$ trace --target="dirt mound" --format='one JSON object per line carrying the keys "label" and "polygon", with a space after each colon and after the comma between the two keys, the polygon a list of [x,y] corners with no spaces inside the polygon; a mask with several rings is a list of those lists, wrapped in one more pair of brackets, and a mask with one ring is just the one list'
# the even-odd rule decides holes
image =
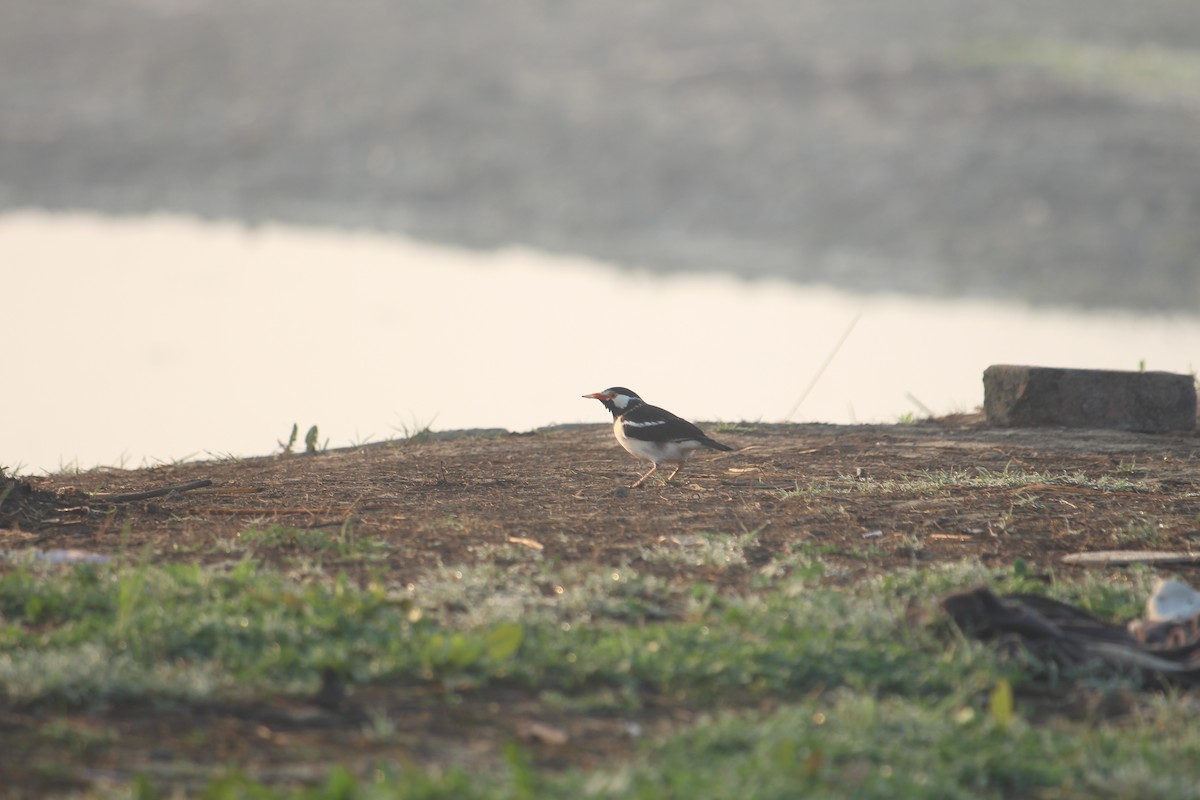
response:
{"label": "dirt mound", "polygon": [[[855,571],[875,572],[918,561],[974,558],[1049,566],[1066,553],[1120,547],[1189,549],[1200,536],[1200,434],[1144,435],[1106,431],[988,429],[969,417],[911,426],[747,425],[714,430],[737,451],[695,458],[671,485],[653,481],[637,491],[625,489],[640,467],[618,447],[607,426],[378,444],[323,453],[59,475],[19,482],[2,506],[1,547],[78,548],[103,554],[124,547],[145,548],[152,560],[223,561],[235,543],[252,534],[255,557],[270,562],[293,558],[306,548],[325,548],[323,559],[339,559],[338,543],[377,546],[368,563],[399,578],[438,565],[505,561],[518,548],[536,548],[549,558],[608,566],[627,563],[664,576],[738,584],[750,580],[757,564],[809,547]],[[686,551],[711,535],[744,537],[745,567],[711,571],[687,558]],[[348,553],[343,566],[351,576],[365,569],[361,553]],[[646,559],[647,551],[677,548],[684,557]]]}

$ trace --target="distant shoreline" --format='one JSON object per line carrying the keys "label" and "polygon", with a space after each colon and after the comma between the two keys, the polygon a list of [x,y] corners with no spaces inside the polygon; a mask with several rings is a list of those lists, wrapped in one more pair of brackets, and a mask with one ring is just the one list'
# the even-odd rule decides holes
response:
{"label": "distant shoreline", "polygon": [[15,0],[4,7],[1,41],[0,209],[86,210],[117,215],[176,213],[195,217],[386,232],[478,249],[517,245],[593,257],[640,270],[769,276],[867,291],[1149,311],[1200,309],[1200,137],[1195,136],[1197,84],[1177,77],[1197,70],[1200,17],[1185,5],[1147,1],[1133,17],[1118,7],[914,0],[899,14],[887,0],[787,4],[666,3],[594,14],[586,3],[562,3],[551,16],[542,2],[469,3],[450,14],[439,4],[365,2],[346,14],[314,0],[290,2],[284,26],[273,3],[108,4],[64,16],[39,0]]}

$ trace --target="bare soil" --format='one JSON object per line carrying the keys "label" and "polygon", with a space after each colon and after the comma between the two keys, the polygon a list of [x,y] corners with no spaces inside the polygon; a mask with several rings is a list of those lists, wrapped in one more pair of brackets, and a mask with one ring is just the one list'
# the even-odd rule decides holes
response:
{"label": "bare soil", "polygon": [[[918,563],[975,559],[999,566],[1023,559],[1036,570],[1083,570],[1060,563],[1066,553],[1119,548],[1191,550],[1200,539],[1200,432],[1148,435],[1109,431],[992,429],[970,416],[898,426],[755,425],[712,433],[738,450],[696,457],[673,483],[625,489],[643,467],[619,448],[607,426],[579,426],[523,435],[469,436],[370,445],[312,455],[291,455],[222,462],[196,462],[131,471],[107,470],[31,479],[5,501],[0,519],[0,550],[75,548],[110,555],[125,547],[145,551],[153,562],[218,563],[241,557],[225,545],[241,533],[275,524],[291,528],[340,530],[350,523],[356,536],[386,540],[377,558],[322,556],[325,567],[361,580],[381,573],[398,582],[416,580],[431,567],[493,560],[507,546],[541,548],[545,558],[606,568],[621,564],[679,582],[713,581],[723,592],[744,593],[761,565],[808,545],[841,567],[837,580],[850,580]],[[539,707],[538,698],[513,690],[481,690],[448,704],[428,687],[356,687],[346,700],[332,684],[332,702],[260,697],[251,703],[187,709],[103,708],[70,711],[0,708],[0,736],[12,742],[58,715],[74,730],[104,729],[118,736],[83,759],[85,771],[68,772],[62,788],[75,788],[136,767],[168,775],[181,756],[189,763],[236,763],[268,779],[307,780],[299,763],[327,761],[338,752],[359,763],[373,755],[363,731],[366,707],[405,720],[406,753],[414,764],[497,757],[505,740],[522,738],[545,764],[589,766],[632,747],[623,721],[607,715],[566,715]],[[741,534],[758,532],[744,567],[693,567],[686,559],[645,561],[640,554],[698,533]],[[647,732],[688,721],[694,710],[648,697],[637,721]],[[967,485],[973,476],[1007,471],[1076,478],[984,487]],[[114,502],[115,496],[201,481],[212,485],[140,500]],[[51,754],[24,751],[0,758],[0,771],[20,771]],[[256,546],[255,557],[284,566],[296,553],[283,541],[276,548]],[[931,491],[929,477],[949,470],[964,476]],[[1125,480],[1131,489],[1093,488],[1104,478]],[[40,778],[27,785],[55,789]]]}
{"label": "bare soil", "polygon": [[[622,563],[685,581],[712,580],[736,591],[761,564],[804,543],[819,544],[823,554],[868,573],[929,560],[1015,560],[1050,568],[1065,553],[1126,545],[1130,523],[1153,521],[1152,544],[1185,550],[1200,537],[1200,433],[1152,435],[1111,431],[987,428],[972,418],[956,417],[921,424],[885,426],[755,425],[713,435],[738,449],[694,458],[671,485],[652,480],[638,490],[625,489],[645,468],[617,446],[608,426],[576,426],[530,434],[467,436],[369,445],[320,453],[58,475],[30,480],[25,496],[5,503],[0,542],[4,548],[80,548],[101,554],[150,545],[153,561],[222,561],[228,557],[221,543],[249,529],[272,525],[318,529],[352,524],[358,537],[378,536],[390,544],[385,567],[397,581],[435,565],[472,563],[513,539],[538,543],[547,558],[606,567]],[[637,554],[669,537],[698,532],[740,534],[758,530],[758,543],[746,568],[707,575],[667,562],[642,562]],[[1137,481],[1139,490],[1121,491],[1054,481],[984,488],[949,483],[932,494],[922,476],[939,472],[966,472],[960,484],[979,474],[1019,471]],[[110,502],[110,497],[169,487],[209,479],[212,486],[131,502]],[[266,561],[294,554],[284,543],[278,550],[255,548]],[[339,565],[353,573],[361,558]]]}

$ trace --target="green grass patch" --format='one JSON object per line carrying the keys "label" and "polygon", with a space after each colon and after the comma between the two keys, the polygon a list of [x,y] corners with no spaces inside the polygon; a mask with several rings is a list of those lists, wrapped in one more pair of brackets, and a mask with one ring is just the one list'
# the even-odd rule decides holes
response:
{"label": "green grass patch", "polygon": [[1053,473],[1016,469],[998,471],[977,467],[969,469],[921,470],[900,478],[881,480],[845,475],[833,479],[816,480],[779,493],[782,499],[821,497],[831,495],[851,495],[855,494],[921,496],[927,497],[944,496],[955,490],[970,489],[1009,488],[1014,489],[1042,485],[1073,487],[1104,491],[1153,492],[1159,488],[1153,481],[1135,479],[1125,474],[1090,477],[1081,471]]}
{"label": "green grass patch", "polygon": [[[620,713],[636,720],[651,699],[703,714],[698,722],[659,740],[645,741],[633,759],[588,770],[539,769],[520,748],[511,748],[502,763],[433,769],[380,768],[353,774],[328,763],[326,783],[300,790],[262,785],[235,772],[208,782],[208,797],[539,797],[572,794],[599,797],[882,797],[1135,796],[1171,797],[1200,781],[1200,742],[1182,705],[1147,699],[1129,719],[1099,725],[1031,714],[1027,692],[1042,675],[1024,659],[1004,659],[991,647],[966,639],[937,611],[913,617],[913,606],[932,605],[943,592],[986,581],[1000,591],[1039,591],[1083,606],[1107,618],[1135,616],[1153,577],[1148,570],[1044,584],[1022,566],[993,572],[974,564],[906,570],[831,588],[820,558],[800,552],[764,570],[753,594],[726,597],[703,583],[680,585],[619,565],[603,569],[531,559],[514,567],[445,568],[408,584],[355,585],[341,578],[301,583],[246,560],[231,569],[144,565],[19,566],[0,577],[0,690],[5,708],[86,710],[126,700],[152,705],[317,691],[323,669],[334,668],[354,686],[433,686],[440,703],[491,691],[519,692],[563,713]],[[86,754],[111,744],[112,733],[51,720],[35,736],[64,751]],[[1000,685],[1017,689],[1013,711],[994,714],[988,700]],[[1088,676],[1059,676],[1059,688],[1088,684]],[[153,780],[130,788],[155,797]],[[373,732],[376,738],[392,736],[390,723]],[[713,536],[713,544],[727,548],[735,539]]]}
{"label": "green grass patch", "polygon": [[[542,589],[547,576],[534,575],[528,588],[500,594],[485,572],[452,571],[453,576],[410,591],[376,584],[361,589],[341,580],[320,584],[296,584],[246,561],[226,574],[193,566],[89,568],[50,572],[23,566],[0,579],[0,612],[6,622],[0,640],[0,682],[9,701],[23,705],[49,701],[87,704],[112,698],[163,695],[195,698],[236,686],[297,692],[313,691],[322,668],[334,665],[356,682],[400,680],[478,687],[495,683],[568,692],[613,686],[710,702],[733,693],[749,697],[808,691],[815,686],[851,685],[885,691],[951,691],[964,677],[940,656],[945,645],[931,629],[909,630],[904,618],[901,583],[849,592],[815,589],[798,580],[749,598],[720,597],[701,585],[681,590],[626,568],[613,568],[584,581],[580,572],[553,578],[572,589],[548,596]],[[972,666],[979,666],[976,650],[966,647]],[[520,653],[495,643],[518,641]]]}
{"label": "green grass patch", "polygon": [[652,563],[671,563],[722,568],[730,566],[744,566],[746,562],[744,550],[748,546],[753,546],[758,538],[755,532],[739,535],[698,532],[665,537],[653,547],[643,548],[642,556],[645,561]]}
{"label": "green grass patch", "polygon": [[723,434],[754,433],[758,431],[760,426],[759,422],[755,421],[718,421],[713,423],[708,429],[710,433]]}
{"label": "green grass patch", "polygon": [[252,528],[239,534],[234,540],[225,545],[223,549],[233,552],[248,552],[252,554],[267,551],[271,551],[310,557],[333,556],[344,559],[369,559],[386,551],[389,546],[387,542],[377,537],[362,537],[356,534],[352,521],[348,519],[336,527],[318,528],[298,528],[279,525],[269,525],[262,528]]}

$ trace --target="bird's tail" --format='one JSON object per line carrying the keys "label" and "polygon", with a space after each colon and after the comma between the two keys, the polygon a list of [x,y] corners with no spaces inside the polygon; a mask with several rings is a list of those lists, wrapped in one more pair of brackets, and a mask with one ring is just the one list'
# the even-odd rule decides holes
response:
{"label": "bird's tail", "polygon": [[721,451],[732,451],[734,448],[707,437],[700,439],[701,444],[710,448]]}

